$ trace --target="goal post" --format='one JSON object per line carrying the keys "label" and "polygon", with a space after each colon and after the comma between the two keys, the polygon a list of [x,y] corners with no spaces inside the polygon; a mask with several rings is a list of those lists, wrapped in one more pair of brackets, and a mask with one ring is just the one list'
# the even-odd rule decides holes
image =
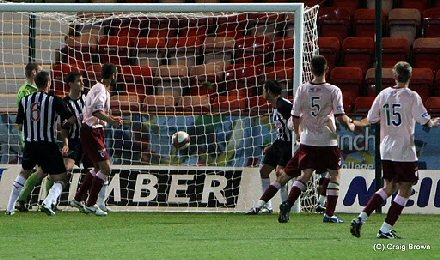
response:
{"label": "goal post", "polygon": [[[91,87],[100,78],[100,66],[109,61],[118,66],[118,82],[111,98],[111,112],[121,114],[126,124],[122,129],[106,128],[106,140],[113,162],[113,177],[110,183],[108,203],[121,210],[148,210],[213,211],[239,212],[248,210],[261,194],[258,167],[262,158],[263,148],[274,140],[276,130],[270,118],[271,107],[262,96],[262,86],[267,79],[277,79],[282,83],[285,97],[292,99],[296,88],[305,81],[311,80],[310,62],[311,56],[318,53],[316,23],[318,6],[309,8],[300,3],[264,3],[242,4],[209,3],[185,4],[162,3],[142,4],[118,4],[12,3],[0,0],[0,38],[3,49],[0,61],[0,110],[0,127],[6,131],[0,138],[2,153],[0,165],[20,164],[21,152],[17,130],[13,127],[17,108],[15,96],[18,89],[24,82],[24,67],[29,59],[29,53],[35,53],[35,61],[42,64],[45,70],[51,71],[54,95],[65,96],[69,91],[63,81],[67,72],[78,71],[83,76],[86,88]],[[178,131],[185,131],[191,136],[188,149],[176,150],[171,143],[171,135]],[[61,205],[67,205],[80,181],[80,174],[74,174],[69,192],[63,193]],[[316,194],[312,186],[310,196],[304,199],[303,208],[309,211]],[[35,31],[35,49],[30,52],[29,31]],[[34,204],[41,199],[39,187],[31,197]],[[30,14],[35,22],[29,23]]]}

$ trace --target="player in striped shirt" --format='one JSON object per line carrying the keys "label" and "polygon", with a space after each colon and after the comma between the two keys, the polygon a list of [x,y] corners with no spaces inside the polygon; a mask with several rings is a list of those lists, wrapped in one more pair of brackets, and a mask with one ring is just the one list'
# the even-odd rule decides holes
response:
{"label": "player in striped shirt", "polygon": [[389,197],[397,191],[399,192],[394,199],[389,209],[385,220],[377,234],[377,238],[392,239],[399,238],[393,228],[405,206],[412,192],[412,187],[418,180],[418,174],[416,148],[414,142],[415,126],[416,122],[428,128],[439,126],[440,118],[431,118],[423,104],[420,96],[409,88],[412,71],[412,69],[409,63],[402,61],[396,64],[393,69],[394,77],[396,84],[381,91],[375,99],[366,119],[354,122],[356,126],[364,127],[370,124],[380,123],[380,152],[383,170],[383,175],[384,187],[378,190],[370,199],[366,206],[357,218],[353,219],[350,230],[353,236],[360,237],[361,227],[367,220],[371,213]]}
{"label": "player in striped shirt", "polygon": [[[299,137],[300,144],[297,162],[292,162],[292,165],[298,164],[298,166],[302,171],[301,175],[294,182],[287,201],[284,201],[280,206],[280,212],[278,220],[281,224],[289,221],[290,210],[300,195],[306,188],[306,184],[310,179],[314,170],[324,169],[328,169],[330,176],[330,182],[327,188],[327,203],[325,212],[323,222],[336,223],[344,223],[334,213],[337,201],[339,188],[339,174],[341,166],[341,153],[338,147],[338,141],[335,122],[335,118],[354,132],[354,125],[349,117],[345,115],[343,107],[343,100],[341,90],[337,86],[326,83],[325,74],[328,69],[326,59],[320,55],[315,55],[311,61],[311,70],[314,76],[313,80],[300,86],[296,93],[292,112],[294,131],[297,138]],[[286,167],[285,172],[286,175],[292,175],[297,169],[294,167],[290,168]]]}
{"label": "player in striped shirt", "polygon": [[86,190],[90,191],[84,207],[86,213],[93,213],[99,216],[104,216],[108,214],[97,206],[98,194],[106,181],[108,181],[111,170],[111,165],[110,158],[105,146],[104,129],[107,123],[114,127],[121,127],[123,122],[121,117],[110,115],[110,91],[112,86],[115,85],[117,71],[113,64],[104,64],[102,67],[101,81],[93,86],[86,96],[85,105],[83,112],[83,116],[82,125],[80,131],[80,135],[81,145],[85,154],[93,163],[96,170],[88,173],[71,203],[80,205],[80,201],[83,197]]}
{"label": "player in striped shirt", "polygon": [[76,119],[65,107],[61,99],[47,94],[51,84],[49,73],[42,71],[35,76],[35,82],[38,88],[38,91],[21,99],[16,120],[19,129],[23,127],[25,142],[22,165],[22,169],[14,182],[8,205],[7,212],[11,212],[26,179],[37,164],[40,165],[45,174],[49,174],[54,183],[43,203],[41,207],[42,211],[49,215],[54,215],[55,213],[52,209],[52,205],[58,198],[67,182],[67,175],[63,160],[62,155],[56,142],[56,128],[58,116],[60,116],[63,122],[63,130],[67,129],[74,123]]}
{"label": "player in striped shirt", "polygon": [[[289,160],[292,156],[292,135],[290,130],[288,129],[287,122],[290,116],[290,112],[292,108],[292,103],[281,96],[282,88],[278,82],[274,80],[268,80],[264,83],[263,94],[267,101],[271,102],[273,109],[272,120],[277,131],[277,137],[273,144],[264,148],[264,156],[260,170],[263,191],[266,191],[270,185],[269,175],[274,169],[277,176],[280,176],[280,170],[284,168]],[[272,213],[273,211],[270,199],[273,197],[263,196],[257,202],[255,206],[247,214],[253,215],[260,213]],[[287,186],[285,185],[279,186],[282,198],[287,199]]]}

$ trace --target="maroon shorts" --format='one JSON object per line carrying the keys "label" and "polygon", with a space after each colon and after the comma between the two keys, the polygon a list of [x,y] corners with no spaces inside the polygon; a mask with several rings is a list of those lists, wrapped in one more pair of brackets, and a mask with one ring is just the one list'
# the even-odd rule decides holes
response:
{"label": "maroon shorts", "polygon": [[285,172],[288,176],[293,177],[297,177],[301,175],[301,171],[299,168],[299,150],[296,150],[293,156],[288,162],[284,169]]}
{"label": "maroon shorts", "polygon": [[325,169],[334,170],[338,170],[341,168],[342,158],[340,149],[336,146],[309,146],[301,144],[299,150],[299,157],[298,161],[299,169],[303,170],[306,169],[313,169],[318,170]]}
{"label": "maroon shorts", "polygon": [[110,157],[105,147],[105,140],[104,129],[100,127],[101,128],[93,128],[83,124],[80,129],[80,139],[82,148],[84,153],[93,163],[97,163],[101,161],[109,160]]}
{"label": "maroon shorts", "polygon": [[397,183],[402,182],[411,182],[415,184],[419,180],[418,173],[418,162],[396,162],[388,160],[382,160],[383,178],[384,179],[391,182],[392,181]]}

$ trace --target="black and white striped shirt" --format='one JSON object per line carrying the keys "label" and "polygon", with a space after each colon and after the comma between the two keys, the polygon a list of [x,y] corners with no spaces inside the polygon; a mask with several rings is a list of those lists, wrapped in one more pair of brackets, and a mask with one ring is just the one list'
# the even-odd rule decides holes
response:
{"label": "black and white striped shirt", "polygon": [[19,107],[15,123],[23,125],[25,141],[30,142],[56,142],[56,128],[58,116],[61,116],[62,121],[71,117],[72,115],[65,106],[61,98],[49,95],[41,91],[32,93],[31,95],[22,98]]}
{"label": "black and white striped shirt", "polygon": [[273,111],[273,115],[272,117],[275,127],[276,128],[278,133],[277,140],[287,141],[291,141],[292,139],[292,134],[290,130],[288,128],[287,123],[290,116],[293,105],[290,101],[282,97],[279,97],[276,101],[276,106]]}
{"label": "black and white striped shirt", "polygon": [[79,139],[80,137],[80,128],[82,123],[83,115],[83,110],[85,102],[85,95],[83,94],[82,93],[81,97],[75,100],[73,99],[69,96],[64,97],[63,101],[64,101],[66,105],[69,110],[76,118],[76,122],[70,129],[68,137],[70,139]]}

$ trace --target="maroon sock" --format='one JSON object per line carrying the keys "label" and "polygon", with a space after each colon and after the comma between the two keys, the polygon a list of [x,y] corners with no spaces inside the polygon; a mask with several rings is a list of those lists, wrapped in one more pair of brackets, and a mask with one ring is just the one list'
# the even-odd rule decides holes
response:
{"label": "maroon sock", "polygon": [[274,197],[277,192],[278,192],[279,188],[278,188],[271,184],[264,192],[260,199],[266,202],[267,202]]}
{"label": "maroon sock", "polygon": [[293,186],[292,187],[289,193],[287,202],[288,202],[289,207],[292,207],[297,199],[298,199],[301,193],[301,189],[299,187]]}
{"label": "maroon sock", "polygon": [[396,223],[398,219],[404,208],[404,206],[402,206],[393,201],[392,204],[389,209],[385,220],[386,223],[391,225],[392,226]]}
{"label": "maroon sock", "polygon": [[103,186],[104,184],[104,180],[96,176],[94,176],[92,182],[91,188],[89,194],[86,204],[86,206],[92,206],[96,204],[99,192]]}
{"label": "maroon sock", "polygon": [[332,195],[327,195],[326,211],[325,212],[326,215],[331,217],[332,215],[333,217],[336,208],[338,196]]}
{"label": "maroon sock", "polygon": [[87,197],[87,193],[92,184],[93,176],[89,171],[84,178],[84,179],[79,188],[74,198],[77,201],[85,201],[85,200]]}
{"label": "maroon sock", "polygon": [[379,194],[375,193],[370,199],[367,204],[368,205],[364,208],[363,212],[366,212],[368,216],[370,216],[372,212],[382,204],[384,200],[383,199]]}
{"label": "maroon sock", "polygon": [[330,181],[330,178],[324,178],[322,182],[320,193],[320,195],[326,196],[327,188]]}

